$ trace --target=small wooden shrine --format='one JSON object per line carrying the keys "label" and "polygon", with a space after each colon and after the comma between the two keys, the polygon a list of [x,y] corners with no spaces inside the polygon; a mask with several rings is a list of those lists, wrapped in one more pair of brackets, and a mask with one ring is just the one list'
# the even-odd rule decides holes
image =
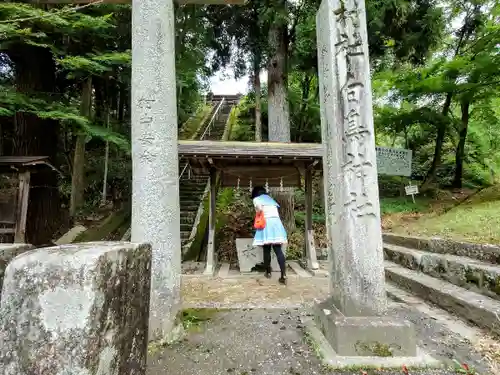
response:
{"label": "small wooden shrine", "polygon": [[0,156],[0,242],[7,242],[24,243],[28,208],[31,174],[36,172],[43,168],[52,167],[48,162],[48,157],[42,156]]}
{"label": "small wooden shrine", "polygon": [[215,263],[214,256],[216,190],[218,185],[224,187],[246,188],[250,190],[254,186],[275,187],[301,187],[302,177],[304,180],[306,219],[305,235],[306,243],[306,254],[309,268],[318,269],[312,224],[312,185],[313,173],[316,169],[321,170],[322,152],[322,144],[262,142],[183,141],[179,141],[179,156],[187,160],[193,174],[210,174],[210,196],[209,227],[207,253],[207,273],[211,272]]}

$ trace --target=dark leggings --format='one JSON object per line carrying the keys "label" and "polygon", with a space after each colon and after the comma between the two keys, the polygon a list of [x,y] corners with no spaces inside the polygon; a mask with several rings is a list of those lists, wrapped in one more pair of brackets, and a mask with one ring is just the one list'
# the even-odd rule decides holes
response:
{"label": "dark leggings", "polygon": [[264,264],[266,270],[270,271],[271,267],[271,249],[272,247],[276,255],[277,259],[281,272],[283,278],[286,274],[286,270],[285,257],[283,253],[281,244],[267,244],[263,246]]}

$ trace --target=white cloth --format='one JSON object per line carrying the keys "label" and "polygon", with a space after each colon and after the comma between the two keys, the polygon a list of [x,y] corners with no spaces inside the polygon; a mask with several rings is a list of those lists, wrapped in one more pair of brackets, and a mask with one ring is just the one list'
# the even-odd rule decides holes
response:
{"label": "white cloth", "polygon": [[253,199],[253,202],[254,206],[257,211],[262,211],[264,212],[264,216],[266,219],[270,218],[275,217],[279,218],[279,214],[278,209],[276,206],[262,205],[258,197]]}

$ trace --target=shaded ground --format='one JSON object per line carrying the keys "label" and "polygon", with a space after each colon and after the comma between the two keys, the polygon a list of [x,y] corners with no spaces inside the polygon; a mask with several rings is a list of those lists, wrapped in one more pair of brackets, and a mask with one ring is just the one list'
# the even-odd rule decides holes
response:
{"label": "shaded ground", "polygon": [[[180,375],[209,375],[228,374],[247,375],[251,374],[270,375],[288,374],[297,375],[328,374],[362,374],[362,368],[352,368],[348,370],[333,370],[323,365],[317,355],[315,347],[304,333],[302,320],[307,317],[307,311],[299,308],[287,309],[257,309],[223,310],[215,312],[209,321],[202,323],[198,326],[192,326],[187,338],[182,342],[157,351],[150,356],[147,375],[175,374]],[[401,317],[406,317],[416,324],[420,344],[426,351],[451,363],[452,358],[476,368],[478,374],[489,374],[488,366],[474,350],[467,341],[453,333],[423,314],[397,303],[392,312]],[[410,374],[442,375],[458,373],[454,368],[410,370]],[[385,370],[366,369],[367,374],[403,374],[401,369]]]}

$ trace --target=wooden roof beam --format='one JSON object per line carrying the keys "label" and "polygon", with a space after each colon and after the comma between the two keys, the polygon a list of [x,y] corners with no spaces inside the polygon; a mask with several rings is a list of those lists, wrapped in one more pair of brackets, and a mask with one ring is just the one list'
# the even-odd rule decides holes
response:
{"label": "wooden roof beam", "polygon": [[237,156],[241,159],[266,158],[270,160],[289,159],[322,159],[322,144],[304,143],[257,142],[213,141],[179,141],[179,154],[186,158],[207,157],[218,158],[222,156],[235,158]]}

